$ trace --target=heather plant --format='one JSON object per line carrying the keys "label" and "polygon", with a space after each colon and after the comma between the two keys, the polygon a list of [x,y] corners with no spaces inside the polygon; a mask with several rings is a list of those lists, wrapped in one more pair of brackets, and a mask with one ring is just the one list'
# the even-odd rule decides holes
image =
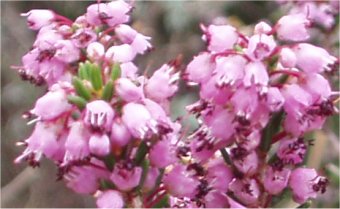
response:
{"label": "heather plant", "polygon": [[[151,38],[140,33],[128,25],[134,4],[119,0],[106,3],[96,3],[88,6],[85,14],[78,17],[73,21],[50,10],[33,10],[21,15],[27,18],[28,27],[38,33],[30,51],[22,57],[22,66],[15,67],[22,79],[39,86],[44,85],[47,91],[23,117],[35,128],[28,138],[17,144],[25,147],[23,153],[15,159],[15,163],[26,161],[31,167],[39,167],[42,156],[49,159],[58,167],[57,179],[62,181],[75,192],[94,196],[98,208],[167,207],[247,208],[274,207],[282,200],[292,200],[305,207],[310,200],[325,192],[330,182],[325,174],[304,164],[309,147],[313,145],[313,140],[305,134],[322,128],[327,118],[339,112],[335,105],[339,96],[325,76],[338,70],[340,60],[322,47],[310,44],[310,28],[319,23],[328,30],[333,27],[339,9],[334,2],[314,3],[296,3],[289,14],[281,17],[274,25],[261,21],[255,25],[252,34],[244,34],[235,27],[220,21],[209,25],[201,24],[206,49],[193,58],[184,70],[180,72],[180,60],[176,59],[164,64],[150,76],[139,74],[134,61],[137,55],[142,55],[152,49]],[[170,102],[178,90],[178,79],[186,81],[189,86],[196,85],[199,89],[199,101],[186,107],[188,114],[196,116],[199,126],[192,133],[188,133],[181,120],[171,120]],[[324,12],[323,7],[331,8],[331,13]]]}

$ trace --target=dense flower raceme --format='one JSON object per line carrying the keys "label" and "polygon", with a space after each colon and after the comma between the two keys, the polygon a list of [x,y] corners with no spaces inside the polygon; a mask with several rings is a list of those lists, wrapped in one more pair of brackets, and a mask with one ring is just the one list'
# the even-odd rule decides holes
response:
{"label": "dense flower raceme", "polygon": [[[171,121],[169,109],[170,100],[178,90],[178,59],[163,65],[149,77],[137,74],[138,68],[133,62],[136,55],[143,54],[151,47],[150,38],[138,32],[128,25],[132,5],[120,0],[107,3],[98,3],[89,6],[85,14],[72,21],[49,10],[32,10],[25,14],[30,28],[38,32],[32,48],[22,59],[22,66],[17,69],[22,78],[38,85],[47,84],[48,92],[37,100],[34,107],[23,115],[35,126],[31,136],[18,144],[27,147],[15,162],[27,161],[32,167],[39,166],[40,158],[45,157],[55,162],[58,169],[57,179],[64,179],[67,186],[77,193],[94,195],[97,205],[101,208],[142,207],[225,207],[238,208],[271,206],[271,197],[281,195],[286,188],[290,188],[294,200],[300,204],[325,192],[328,180],[313,169],[301,167],[308,148],[312,142],[304,138],[304,133],[322,127],[326,118],[337,111],[333,104],[333,92],[323,73],[335,70],[338,60],[324,49],[307,43],[299,43],[309,38],[308,29],[311,20],[301,13],[296,13],[282,17],[274,27],[262,22],[256,25],[252,36],[246,36],[230,25],[216,25],[202,26],[204,39],[208,44],[207,51],[200,53],[189,63],[183,76],[188,83],[200,85],[200,100],[186,108],[198,117],[201,126],[186,138],[179,121]],[[271,144],[277,144],[276,154],[268,160]]]}
{"label": "dense flower raceme", "polygon": [[170,99],[178,89],[177,82],[179,78],[176,61],[163,65],[149,77],[137,75],[138,68],[134,65],[133,60],[136,55],[145,53],[151,46],[149,42],[150,38],[138,32],[126,24],[130,18],[131,5],[121,0],[90,5],[85,14],[72,21],[49,10],[32,10],[25,14],[30,28],[37,31],[37,36],[32,48],[22,59],[22,66],[17,68],[22,78],[38,85],[47,84],[48,92],[37,100],[34,107],[23,116],[29,120],[29,124],[36,124],[30,137],[18,144],[27,147],[15,162],[27,161],[32,167],[39,166],[40,158],[45,157],[54,161],[58,168],[58,179],[64,179],[68,187],[78,193],[94,195],[97,199],[97,206],[106,208],[139,207],[150,207],[158,203],[158,192],[160,185],[156,180],[163,175],[165,167],[176,163],[179,159],[176,154],[181,126],[178,122],[174,122],[170,119],[168,109]]}
{"label": "dense flower raceme", "polygon": [[[338,111],[333,102],[336,98],[337,92],[332,92],[330,85],[324,74],[338,69],[338,59],[328,53],[325,49],[302,41],[308,41],[309,35],[310,19],[302,12],[281,17],[273,27],[263,21],[254,26],[254,34],[249,36],[243,34],[230,25],[216,25],[202,26],[203,38],[207,43],[207,50],[200,53],[188,64],[184,77],[190,85],[199,85],[200,100],[187,107],[188,111],[196,115],[200,123],[199,127],[189,138],[187,145],[196,164],[201,166],[200,175],[198,179],[201,183],[199,188],[204,188],[193,200],[191,195],[186,195],[188,207],[195,203],[203,203],[208,207],[214,199],[213,207],[222,207],[233,204],[228,200],[232,197],[245,207],[270,207],[272,196],[278,196],[287,190],[292,192],[292,197],[296,202],[301,204],[321,193],[325,192],[328,180],[317,173],[315,169],[301,167],[308,149],[312,142],[304,137],[305,133],[322,127],[327,117]],[[218,189],[209,180],[209,165],[213,158],[226,160],[224,179],[219,181]],[[207,187],[203,187],[205,181],[209,182]]]}
{"label": "dense flower raceme", "polygon": [[[339,13],[339,1],[335,0],[319,1],[314,1],[310,0],[302,1],[280,0],[276,0],[281,4],[287,4],[290,9],[290,13],[294,16],[297,14],[301,14],[305,16],[310,20],[312,24],[321,26],[323,29],[330,30],[336,25],[336,17]],[[295,22],[298,24],[300,23]]]}

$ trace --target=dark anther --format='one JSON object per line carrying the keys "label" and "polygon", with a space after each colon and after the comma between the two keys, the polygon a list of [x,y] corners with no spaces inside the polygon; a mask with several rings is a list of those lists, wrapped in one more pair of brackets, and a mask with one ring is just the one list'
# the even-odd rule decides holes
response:
{"label": "dark anther", "polygon": [[236,116],[235,120],[241,125],[244,126],[248,126],[252,123],[249,122],[251,121],[245,118],[247,117],[243,116]]}
{"label": "dark anther", "polygon": [[190,148],[186,146],[182,146],[178,148],[177,151],[177,156],[179,157],[183,157],[181,156],[185,157],[189,156]]}
{"label": "dark anther", "polygon": [[236,160],[243,160],[245,156],[247,156],[248,153],[247,150],[241,147],[237,147],[232,149],[231,150],[232,158],[234,158]]}
{"label": "dark anther", "polygon": [[191,163],[193,164],[188,165],[187,170],[193,170],[197,173],[194,174],[197,176],[204,176],[206,173],[204,169],[200,164],[196,163]]}

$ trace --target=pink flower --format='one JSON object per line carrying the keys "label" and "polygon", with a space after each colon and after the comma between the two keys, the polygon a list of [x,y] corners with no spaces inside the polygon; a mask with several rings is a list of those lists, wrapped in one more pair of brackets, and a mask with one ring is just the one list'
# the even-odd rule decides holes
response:
{"label": "pink flower", "polygon": [[70,37],[73,39],[71,39],[75,46],[79,48],[84,48],[88,46],[91,43],[97,40],[97,35],[93,30],[86,28],[80,28]]}
{"label": "pink flower", "polygon": [[66,163],[73,160],[77,160],[82,159],[89,155],[90,153],[89,146],[88,144],[90,135],[86,128],[84,126],[82,122],[74,122],[71,126],[70,130],[65,143],[65,149],[66,151],[64,159],[64,163]]}
{"label": "pink flower", "polygon": [[104,46],[101,43],[97,42],[93,42],[88,45],[86,50],[87,54],[87,57],[94,61],[96,61],[100,60],[104,56],[105,52]]}
{"label": "pink flower", "polygon": [[25,150],[20,156],[15,159],[15,163],[18,163],[24,160],[28,161],[30,165],[34,166],[38,165],[39,162],[43,154],[47,157],[52,159],[59,160],[63,154],[63,150],[61,146],[58,141],[58,134],[60,130],[60,127],[53,124],[41,122],[37,122],[32,134],[29,138],[25,140],[24,144],[28,145]]}
{"label": "pink flower", "polygon": [[239,179],[235,179],[232,183],[231,181],[229,188],[239,200],[243,203],[248,206],[256,206],[259,200],[258,199],[260,196],[260,189],[258,183],[253,179],[245,179],[241,180]]}
{"label": "pink flower", "polygon": [[113,122],[112,128],[111,131],[111,142],[113,146],[123,147],[129,143],[131,139],[131,135],[128,129],[123,122],[119,119],[115,119]]}
{"label": "pink flower", "polygon": [[335,57],[330,55],[325,49],[318,47],[305,43],[301,43],[296,46],[293,50],[295,51],[297,59],[297,67],[307,73],[317,73],[325,71],[331,71],[332,69],[332,65],[334,65],[337,60]]}
{"label": "pink flower", "polygon": [[100,208],[123,208],[125,203],[123,197],[121,193],[115,190],[106,190],[102,192],[101,192],[97,198],[96,203],[97,207]]}
{"label": "pink flower", "polygon": [[266,103],[271,112],[275,112],[279,111],[282,107],[285,101],[285,100],[279,89],[275,87],[269,87],[266,96]]}
{"label": "pink flower", "polygon": [[38,30],[42,27],[47,25],[51,23],[55,20],[55,16],[54,12],[50,10],[40,9],[33,9],[26,13],[22,13],[21,16],[27,16],[27,23],[30,29],[37,30]]}
{"label": "pink flower", "polygon": [[326,191],[326,187],[328,183],[328,181],[325,177],[319,176],[315,170],[316,169],[306,168],[296,168],[291,174],[289,181],[289,185],[291,188],[293,192],[293,197],[296,202],[301,204],[305,202],[310,198],[316,198],[318,192],[324,193]]}
{"label": "pink flower", "polygon": [[214,68],[214,63],[213,65],[212,59],[209,53],[204,52],[195,57],[188,65],[186,71],[187,79],[192,82],[199,83],[201,83],[207,81],[210,77]]}
{"label": "pink flower", "polygon": [[71,63],[76,61],[79,60],[80,56],[80,50],[69,40],[61,40],[57,42],[55,46],[57,50],[55,54],[55,57],[61,61],[67,63]]}
{"label": "pink flower", "polygon": [[259,165],[259,160],[258,156],[255,151],[251,151],[249,152],[243,148],[239,147],[238,147],[231,149],[231,158],[233,161],[233,163],[238,170],[243,173],[247,175],[251,175],[255,173],[256,173],[257,170]]}
{"label": "pink flower", "polygon": [[137,74],[138,68],[131,62],[125,62],[127,63],[123,63],[120,65],[121,71],[121,77],[133,79],[136,79],[137,75],[136,72]]}
{"label": "pink flower", "polygon": [[116,33],[118,37],[122,42],[126,44],[130,44],[136,53],[142,54],[149,48],[151,48],[151,45],[148,40],[152,39],[150,38],[152,37],[145,36],[139,33],[129,26],[124,24],[120,24],[122,25],[117,26],[115,30]]}
{"label": "pink flower", "polygon": [[235,28],[229,25],[210,25],[206,28],[204,28],[205,36],[204,38],[207,40],[208,44],[208,50],[212,52],[222,52],[229,49],[232,49],[234,45],[237,41],[238,39],[238,35]]}
{"label": "pink flower", "polygon": [[297,58],[293,50],[289,49],[291,48],[283,47],[280,52],[280,56],[279,60],[281,65],[286,68],[291,68],[295,67],[297,60]]}
{"label": "pink flower", "polygon": [[89,149],[91,153],[96,155],[99,156],[105,156],[109,154],[111,149],[110,141],[109,137],[105,134],[101,135],[97,134],[94,134],[90,137],[89,142]]}
{"label": "pink flower", "polygon": [[57,90],[47,92],[46,94],[37,100],[35,106],[30,112],[36,115],[43,120],[50,120],[54,119],[71,110],[72,107],[68,102],[66,98],[66,93],[61,89],[55,89]]}
{"label": "pink flower", "polygon": [[135,137],[142,139],[148,136],[150,132],[151,131],[156,132],[156,121],[152,122],[151,114],[150,113],[146,108],[145,106],[140,104],[134,103],[129,103],[125,105],[124,104],[123,111],[122,120],[129,130],[131,134]]}
{"label": "pink flower", "polygon": [[208,194],[204,196],[205,207],[208,208],[228,208],[229,206],[229,202],[227,198],[227,195],[223,192],[217,190],[213,190],[208,193]]}
{"label": "pink flower", "polygon": [[[64,175],[66,182],[67,187],[72,189],[74,191],[81,194],[94,194],[99,188],[99,181],[101,178],[104,179],[108,179],[109,175],[109,172],[92,166],[72,166],[69,172]],[[104,165],[100,162],[96,161],[92,161],[92,163],[101,167]]]}
{"label": "pink flower", "polygon": [[122,0],[117,0],[119,1],[113,1],[109,3],[105,4],[105,3],[94,4],[90,5],[87,9],[86,18],[89,24],[96,26],[103,25],[101,24],[106,24],[110,26],[115,26],[119,24],[127,22],[129,20],[129,16],[126,14],[130,11],[131,7],[131,6]]}
{"label": "pink flower", "polygon": [[242,56],[236,55],[230,55],[232,56],[222,57],[218,57],[216,60],[216,67],[214,71],[215,74],[216,72],[216,83],[218,87],[223,87],[229,85],[236,85],[239,81],[243,79],[245,72],[246,60]]}
{"label": "pink flower", "polygon": [[110,178],[111,180],[119,190],[123,191],[127,191],[131,190],[139,184],[141,178],[142,172],[142,168],[140,167],[135,167],[130,163],[132,162],[119,162],[117,163],[116,163],[112,174]]}
{"label": "pink flower", "polygon": [[272,31],[272,27],[268,24],[262,21],[258,23],[257,23],[254,28],[254,33],[257,34],[267,34],[271,32]]}
{"label": "pink flower", "polygon": [[154,166],[158,168],[164,168],[173,163],[176,162],[176,148],[174,145],[173,146],[169,140],[164,139],[162,140],[157,142],[151,149],[149,155],[150,163]]}
{"label": "pink flower", "polygon": [[217,108],[212,113],[207,115],[204,119],[207,125],[210,129],[211,133],[212,136],[225,141],[228,143],[232,142],[232,139],[230,139],[234,132],[234,128],[232,122],[234,118],[234,117],[230,112],[226,110],[221,108]]}
{"label": "pink flower", "polygon": [[155,187],[156,185],[156,181],[160,173],[158,168],[150,167],[149,166],[148,172],[143,185],[143,190],[149,191]]}
{"label": "pink flower", "polygon": [[105,56],[106,59],[112,62],[115,62],[124,63],[132,61],[135,57],[136,56],[136,52],[134,50],[131,45],[127,44],[124,44],[120,45],[116,45],[109,48],[106,53]]}
{"label": "pink flower", "polygon": [[264,186],[267,192],[273,195],[277,195],[283,191],[283,189],[287,187],[289,178],[291,172],[289,169],[285,168],[278,168],[270,166],[266,169],[264,177]]}
{"label": "pink flower", "polygon": [[214,159],[209,161],[207,166],[207,178],[210,186],[214,188],[216,190],[223,192],[227,191],[229,184],[233,179],[234,175],[230,167],[226,165],[223,159],[219,158],[218,159]]}
{"label": "pink flower", "polygon": [[115,83],[115,89],[118,95],[124,100],[128,102],[137,102],[141,100],[144,97],[142,87],[140,86],[135,86],[137,85],[130,80],[130,79],[121,77],[123,78],[119,78]]}
{"label": "pink flower", "polygon": [[92,127],[92,128],[97,129],[97,128],[107,130],[107,131],[111,130],[112,123],[114,115],[114,111],[110,105],[110,104],[102,100],[97,100],[89,103],[87,103],[85,113],[84,119],[83,119],[85,124]]}
{"label": "pink flower", "polygon": [[309,36],[307,28],[308,27],[310,23],[306,16],[303,14],[291,14],[293,15],[288,15],[281,17],[278,21],[276,26],[277,32],[278,37],[282,40],[299,41],[303,41],[309,38]]}
{"label": "pink flower", "polygon": [[302,162],[304,158],[306,152],[307,146],[303,138],[288,139],[288,138],[280,141],[280,145],[277,152],[278,157],[284,162],[286,163],[297,164]]}
{"label": "pink flower", "polygon": [[148,79],[147,83],[145,87],[145,90],[148,96],[156,101],[162,101],[174,95],[177,90],[178,90],[177,81],[179,78],[179,73],[174,73],[174,67],[170,66],[166,64],[167,65],[163,65],[160,69],[156,70],[149,80]]}
{"label": "pink flower", "polygon": [[243,81],[245,87],[249,87],[252,85],[258,85],[267,86],[269,81],[269,77],[266,68],[262,62],[251,62],[247,64],[244,71],[245,71],[245,75]]}
{"label": "pink flower", "polygon": [[268,57],[273,51],[276,47],[276,43],[273,37],[274,36],[269,36],[265,34],[257,34],[259,35],[254,35],[250,37],[248,45],[248,47],[245,52],[246,52],[246,54],[254,60],[262,60]]}
{"label": "pink flower", "polygon": [[179,198],[186,197],[192,198],[195,194],[196,188],[199,184],[198,180],[190,176],[189,172],[186,171],[185,166],[181,165],[176,165],[171,171],[164,176],[163,181],[166,188],[169,193],[174,196]]}

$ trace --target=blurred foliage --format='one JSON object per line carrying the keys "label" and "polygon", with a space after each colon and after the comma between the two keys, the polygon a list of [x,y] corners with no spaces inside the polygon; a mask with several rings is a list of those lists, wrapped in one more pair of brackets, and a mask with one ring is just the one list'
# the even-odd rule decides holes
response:
{"label": "blurred foliage", "polygon": [[[26,121],[21,118],[22,113],[32,108],[36,99],[44,93],[44,88],[38,88],[26,82],[21,81],[15,70],[10,69],[10,65],[20,65],[21,58],[30,48],[34,40],[35,33],[27,28],[25,18],[20,17],[20,13],[26,12],[31,9],[44,8],[53,10],[72,19],[84,13],[91,2],[87,1],[1,1],[1,62],[1,91],[2,95],[1,106],[1,182],[2,192],[12,191],[10,194],[3,194],[3,197],[12,197],[7,199],[2,199],[1,207],[94,207],[94,200],[88,196],[76,195],[65,187],[63,183],[54,181],[56,170],[51,163],[43,161],[41,167],[34,170],[34,174],[37,178],[27,180],[28,184],[13,190],[6,190],[6,185],[13,184],[18,180],[17,176],[26,168],[26,164],[14,165],[13,160],[22,151],[22,147],[16,147],[15,142],[27,138],[30,134],[32,127],[25,125]],[[148,74],[162,65],[181,54],[183,59],[182,71],[195,54],[203,50],[205,46],[201,39],[200,22],[207,25],[213,21],[215,17],[228,17],[221,19],[247,33],[253,32],[250,24],[263,20],[273,24],[283,13],[275,2],[271,1],[137,1],[134,9],[132,21],[134,28],[147,35],[152,37],[152,43],[155,48],[151,53],[138,57],[136,62],[141,72],[145,71]],[[321,168],[331,164],[339,165],[339,116],[334,116],[327,124],[325,130],[327,143],[322,150],[317,152],[325,154],[316,156],[321,159]],[[188,87],[181,82],[180,92],[174,99],[171,107],[173,120],[180,117],[188,132],[196,127],[197,123],[193,117],[187,117],[184,107],[197,100],[197,88]],[[339,207],[339,182],[331,185],[330,189],[315,202],[314,207]],[[321,31],[315,30],[313,41],[319,45],[326,45],[338,56],[338,26],[333,34],[319,35]],[[337,74],[334,82],[337,91],[339,84]]]}

